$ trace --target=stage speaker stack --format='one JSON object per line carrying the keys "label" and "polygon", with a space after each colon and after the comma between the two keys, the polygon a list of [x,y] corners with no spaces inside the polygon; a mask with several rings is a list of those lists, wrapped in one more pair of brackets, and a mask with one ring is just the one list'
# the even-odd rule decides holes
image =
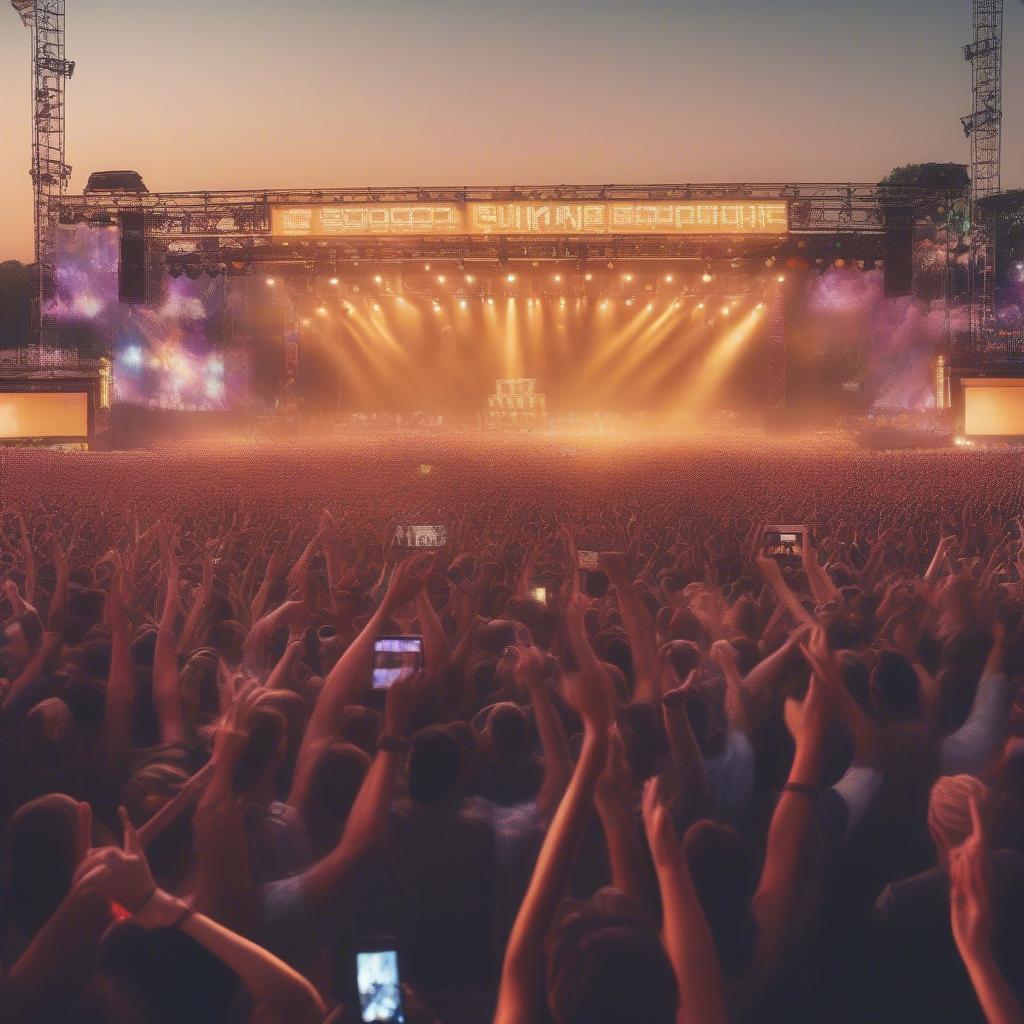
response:
{"label": "stage speaker stack", "polygon": [[913,209],[908,206],[887,206],[884,210],[884,291],[885,297],[895,297],[911,294],[913,287]]}
{"label": "stage speaker stack", "polygon": [[497,380],[495,393],[488,397],[487,425],[492,428],[511,428],[527,426],[542,426],[546,421],[546,396],[536,392],[536,379],[532,378],[518,378]]}
{"label": "stage speaker stack", "polygon": [[119,216],[119,250],[118,279],[119,301],[126,304],[144,304],[147,300],[146,247],[146,214],[142,211],[124,211]]}

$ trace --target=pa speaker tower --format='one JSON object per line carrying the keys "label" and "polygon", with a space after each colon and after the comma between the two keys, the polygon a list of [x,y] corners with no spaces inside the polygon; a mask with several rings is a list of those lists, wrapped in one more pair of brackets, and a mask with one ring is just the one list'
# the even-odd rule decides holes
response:
{"label": "pa speaker tower", "polygon": [[146,259],[146,214],[141,211],[126,211],[119,214],[119,255],[118,276],[119,302],[133,304],[144,304],[147,300]]}
{"label": "pa speaker tower", "polygon": [[894,206],[884,209],[884,291],[887,298],[911,294],[913,286],[913,209],[908,206]]}

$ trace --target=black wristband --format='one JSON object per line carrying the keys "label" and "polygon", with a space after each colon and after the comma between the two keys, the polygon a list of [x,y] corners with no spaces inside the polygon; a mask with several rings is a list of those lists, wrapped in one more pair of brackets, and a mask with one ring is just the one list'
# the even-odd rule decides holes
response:
{"label": "black wristband", "polygon": [[396,753],[400,752],[403,744],[401,739],[395,736],[389,735],[382,735],[377,742],[377,752],[383,752]]}
{"label": "black wristband", "polygon": [[783,792],[788,792],[812,798],[817,798],[820,792],[816,787],[800,783],[792,782],[786,784],[783,788]]}

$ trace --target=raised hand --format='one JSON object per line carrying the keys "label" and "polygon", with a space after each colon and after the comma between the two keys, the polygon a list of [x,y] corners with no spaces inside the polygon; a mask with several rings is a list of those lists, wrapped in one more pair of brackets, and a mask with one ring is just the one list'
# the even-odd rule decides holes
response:
{"label": "raised hand", "polygon": [[392,577],[381,606],[390,614],[401,608],[414,598],[419,590],[425,586],[433,570],[434,557],[432,552],[421,552],[411,556],[398,564]]}
{"label": "raised hand", "polygon": [[993,927],[991,881],[988,860],[986,828],[982,814],[975,800],[971,798],[969,804],[973,830],[964,843],[951,852],[949,865],[950,881],[950,906],[952,930],[957,945],[963,955],[988,951],[991,947]]}

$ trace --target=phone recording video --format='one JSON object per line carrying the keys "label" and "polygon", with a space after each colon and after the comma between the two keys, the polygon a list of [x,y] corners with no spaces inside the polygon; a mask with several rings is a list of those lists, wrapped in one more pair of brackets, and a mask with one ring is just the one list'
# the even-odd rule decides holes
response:
{"label": "phone recording video", "polygon": [[393,540],[396,547],[415,549],[436,549],[444,547],[447,542],[447,535],[446,528],[442,525],[411,525],[396,527]]}
{"label": "phone recording video", "polygon": [[376,639],[374,645],[374,658],[372,676],[372,686],[374,690],[389,690],[398,680],[413,674],[421,668],[423,663],[423,641],[421,636],[381,636]]}
{"label": "phone recording video", "polygon": [[805,541],[809,528],[805,525],[791,525],[789,526],[766,526],[763,531],[761,548],[763,556],[774,559],[781,564],[790,565],[798,564],[802,561]]}
{"label": "phone recording video", "polygon": [[547,588],[543,586],[533,586],[530,592],[532,598],[545,604],[547,603]]}
{"label": "phone recording video", "polygon": [[405,1016],[403,1008],[397,949],[364,949],[356,953],[356,977],[361,1010],[361,1020],[366,1024],[404,1024]]}

